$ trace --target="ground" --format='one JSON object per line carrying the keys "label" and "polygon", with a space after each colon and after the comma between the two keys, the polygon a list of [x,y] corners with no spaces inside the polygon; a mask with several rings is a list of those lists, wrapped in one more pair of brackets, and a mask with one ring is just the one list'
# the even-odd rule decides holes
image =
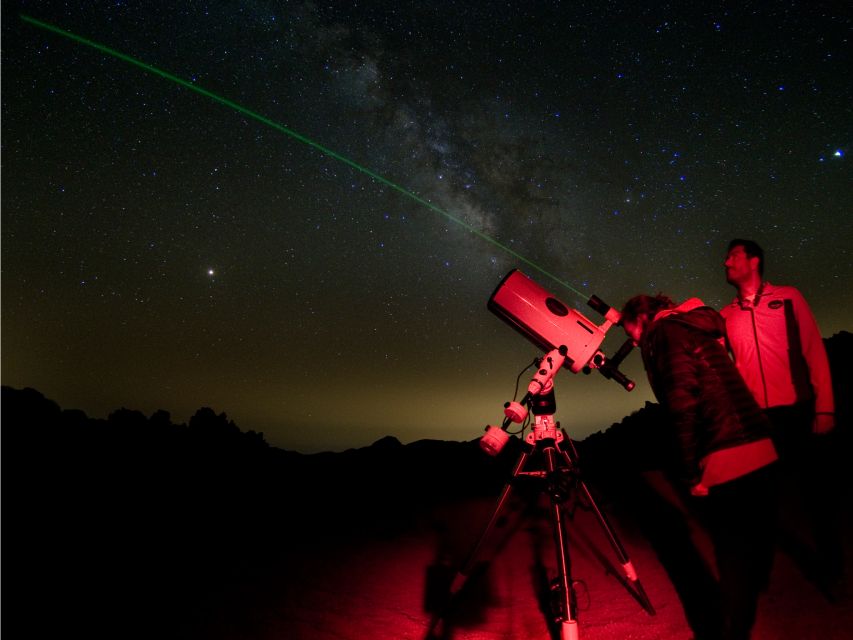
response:
{"label": "ground", "polygon": [[[277,560],[278,570],[229,590],[207,604],[191,634],[213,639],[297,640],[388,639],[498,640],[505,639],[549,640],[560,637],[549,630],[550,609],[538,595],[556,573],[550,521],[536,505],[488,534],[481,561],[440,623],[430,611],[440,599],[441,585],[480,535],[495,502],[489,498],[472,498],[435,505],[409,520],[404,528],[373,536],[308,536],[300,542],[291,542]],[[578,509],[569,523],[570,552],[579,605],[579,638],[586,640],[686,640],[692,637],[677,593],[653,550],[629,524],[610,519],[635,568],[656,613],[649,615],[618,579],[621,573],[612,568],[616,558],[593,514]],[[776,559],[769,591],[762,598],[753,635],[754,640],[837,640],[853,638],[853,600],[832,604],[803,576],[789,555],[779,552]]]}

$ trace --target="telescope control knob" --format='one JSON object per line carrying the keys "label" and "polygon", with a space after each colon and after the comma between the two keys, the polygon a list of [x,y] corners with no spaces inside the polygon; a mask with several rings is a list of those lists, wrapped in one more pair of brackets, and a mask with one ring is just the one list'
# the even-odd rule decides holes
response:
{"label": "telescope control knob", "polygon": [[521,424],[527,416],[529,410],[520,403],[514,401],[512,402],[507,402],[505,405],[504,415],[513,422]]}

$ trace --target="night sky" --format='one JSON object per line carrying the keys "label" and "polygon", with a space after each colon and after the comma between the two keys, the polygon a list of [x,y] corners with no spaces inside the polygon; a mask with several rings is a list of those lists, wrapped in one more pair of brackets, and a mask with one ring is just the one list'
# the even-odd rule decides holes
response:
{"label": "night sky", "polygon": [[[470,440],[501,419],[520,372],[542,352],[486,309],[486,302],[504,276],[516,267],[598,324],[604,320],[585,303],[593,293],[617,308],[632,294],[664,292],[678,300],[697,295],[717,309],[733,297],[721,264],[731,237],[752,237],[765,247],[767,279],[803,290],[826,337],[853,328],[853,225],[851,7],[845,2],[595,2],[560,3],[416,2],[2,2],[2,383],[34,387],[64,407],[104,418],[114,409],[167,410],[180,423],[204,405],[228,414],[242,430],[262,431],[270,445],[307,452],[366,446],[380,438]],[[562,373],[556,380],[559,421],[575,439],[608,427],[652,398],[637,352],[623,366],[639,385],[631,394],[599,375]],[[20,19],[22,13],[146,63],[296,132],[402,188],[403,192],[255,118],[143,68]],[[619,328],[608,333],[604,351],[613,353],[626,338]]]}

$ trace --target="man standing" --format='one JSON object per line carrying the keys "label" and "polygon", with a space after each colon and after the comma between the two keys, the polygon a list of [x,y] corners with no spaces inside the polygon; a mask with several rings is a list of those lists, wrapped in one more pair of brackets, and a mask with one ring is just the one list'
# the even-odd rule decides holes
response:
{"label": "man standing", "polygon": [[833,467],[821,452],[828,444],[825,436],[835,427],[834,400],[828,358],[815,318],[801,293],[793,287],[773,285],[763,279],[764,253],[760,246],[752,240],[736,239],[730,242],[725,262],[726,280],[737,289],[737,297],[720,312],[725,319],[728,343],[737,367],[756,401],[764,409],[774,425],[773,438],[787,475],[791,474],[806,490],[806,506],[811,512],[811,524],[816,556],[811,569],[819,586],[826,589],[840,577],[843,561],[831,497]]}

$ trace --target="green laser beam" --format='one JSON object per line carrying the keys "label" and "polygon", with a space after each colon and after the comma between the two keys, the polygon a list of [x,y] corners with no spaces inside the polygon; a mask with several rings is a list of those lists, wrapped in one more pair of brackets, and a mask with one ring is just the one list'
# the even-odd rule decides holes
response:
{"label": "green laser beam", "polygon": [[576,294],[587,300],[587,295],[502,243],[416,194],[346,157],[310,139],[305,136],[243,106],[174,75],[106,46],[21,13],[20,18],[25,22],[54,33],[128,63],[173,82],[211,99],[289,136],[330,157],[335,159],[368,176],[377,182],[389,187],[458,225],[503,251]]}

